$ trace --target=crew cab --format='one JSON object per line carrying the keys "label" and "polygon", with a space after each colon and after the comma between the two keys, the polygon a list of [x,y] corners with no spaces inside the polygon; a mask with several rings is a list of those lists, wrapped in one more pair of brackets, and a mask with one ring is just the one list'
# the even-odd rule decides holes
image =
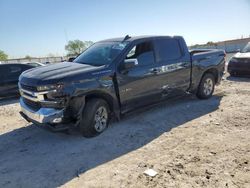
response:
{"label": "crew cab", "polygon": [[72,62],[65,62],[38,68],[23,73],[19,79],[21,114],[26,120],[37,124],[48,125],[56,130],[60,130],[71,125],[78,127],[84,137],[90,137],[98,135],[106,129],[111,117],[115,117],[119,120],[121,115],[130,111],[136,108],[145,106],[188,93],[195,93],[199,99],[207,99],[211,97],[214,90],[215,84],[219,84],[224,71],[225,59],[225,52],[221,50],[197,50],[189,51],[187,46],[183,38],[179,36],[170,37],[168,36],[149,36],[133,37],[127,36],[124,38],[118,38],[101,41],[94,44],[81,54]]}
{"label": "crew cab", "polygon": [[228,71],[231,76],[242,75],[246,75],[250,76],[250,41],[242,50],[234,55],[230,60],[228,64]]}

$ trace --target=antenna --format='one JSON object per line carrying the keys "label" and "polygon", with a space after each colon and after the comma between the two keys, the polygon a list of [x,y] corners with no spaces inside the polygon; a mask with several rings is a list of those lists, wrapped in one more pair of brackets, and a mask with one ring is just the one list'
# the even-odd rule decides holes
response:
{"label": "antenna", "polygon": [[127,40],[131,38],[129,35],[126,35],[124,39],[123,40],[123,41]]}

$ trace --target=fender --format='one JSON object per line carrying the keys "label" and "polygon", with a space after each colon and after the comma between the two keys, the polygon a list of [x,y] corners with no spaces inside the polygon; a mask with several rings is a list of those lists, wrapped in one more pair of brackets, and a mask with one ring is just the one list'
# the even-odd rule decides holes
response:
{"label": "fender", "polygon": [[76,113],[77,114],[84,109],[86,102],[91,98],[101,98],[105,100],[108,104],[112,113],[116,118],[120,119],[120,105],[116,93],[113,80],[110,76],[105,76],[103,77],[89,80],[86,82],[79,82],[74,84],[72,92],[69,98],[69,102],[68,109],[70,109],[71,113],[70,113],[72,117],[76,117]]}

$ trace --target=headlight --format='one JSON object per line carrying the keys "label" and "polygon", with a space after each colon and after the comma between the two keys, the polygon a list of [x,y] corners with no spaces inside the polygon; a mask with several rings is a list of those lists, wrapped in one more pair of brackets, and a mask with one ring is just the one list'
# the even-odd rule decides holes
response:
{"label": "headlight", "polygon": [[57,90],[61,90],[63,88],[63,84],[57,84],[53,85],[49,85],[39,86],[37,88],[38,91],[44,91]]}

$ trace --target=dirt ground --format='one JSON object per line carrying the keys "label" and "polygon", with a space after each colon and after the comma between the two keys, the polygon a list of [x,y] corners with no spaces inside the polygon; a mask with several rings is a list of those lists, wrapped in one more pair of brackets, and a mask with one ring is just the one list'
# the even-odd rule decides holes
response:
{"label": "dirt ground", "polygon": [[[214,96],[208,100],[199,100],[193,96],[189,96],[173,101],[161,104],[125,117],[119,122],[112,124],[110,128],[101,135],[91,139],[87,139],[74,132],[69,134],[61,133],[54,133],[31,124],[26,123],[18,114],[19,106],[16,100],[1,101],[0,108],[0,187],[69,187],[182,187],[250,187],[250,79],[227,77],[216,89]],[[154,177],[148,177],[142,173],[150,167],[159,173]]]}

